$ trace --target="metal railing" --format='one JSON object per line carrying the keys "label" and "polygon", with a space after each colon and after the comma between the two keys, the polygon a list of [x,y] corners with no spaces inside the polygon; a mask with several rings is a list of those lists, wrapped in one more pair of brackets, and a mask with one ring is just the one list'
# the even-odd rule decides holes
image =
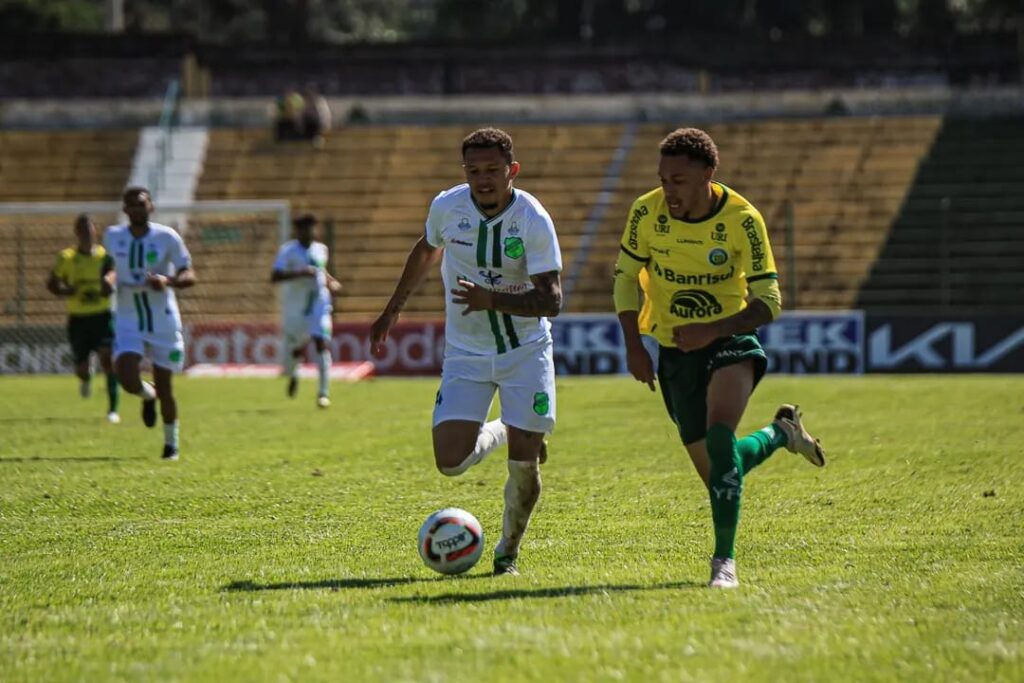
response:
{"label": "metal railing", "polygon": [[178,107],[180,96],[180,84],[178,79],[172,79],[168,85],[164,98],[158,125],[159,131],[156,152],[157,156],[156,161],[150,170],[148,187],[156,198],[165,186],[167,166],[172,157],[172,138],[177,121]]}

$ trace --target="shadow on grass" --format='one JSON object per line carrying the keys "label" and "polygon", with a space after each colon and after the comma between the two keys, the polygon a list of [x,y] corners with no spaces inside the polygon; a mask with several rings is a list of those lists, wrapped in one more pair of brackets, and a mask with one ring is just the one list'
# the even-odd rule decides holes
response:
{"label": "shadow on grass", "polygon": [[538,598],[551,598],[607,594],[619,592],[684,589],[704,588],[707,584],[691,581],[681,581],[647,585],[631,584],[608,585],[572,586],[532,589],[515,589],[509,588],[490,592],[465,594],[451,593],[434,596],[395,597],[388,601],[397,603],[448,604],[467,602],[484,602],[500,600]]}
{"label": "shadow on grass", "polygon": [[16,417],[0,417],[0,424],[7,423],[60,423],[64,424],[78,422],[83,422],[99,424],[105,420],[102,416],[18,416]]}
{"label": "shadow on grass", "polygon": [[450,580],[462,581],[486,577],[490,574],[480,574],[478,575],[465,575],[457,577],[432,577],[428,578],[408,577],[325,579],[327,580],[301,582],[285,582],[265,584],[261,584],[248,580],[235,581],[222,587],[222,591],[235,592],[243,591],[248,592],[279,590],[329,590],[377,588],[406,585],[416,583],[427,583]]}
{"label": "shadow on grass", "polygon": [[44,456],[10,457],[0,456],[0,464],[5,463],[44,462],[111,462],[144,459],[144,456],[121,456],[117,457],[111,456]]}

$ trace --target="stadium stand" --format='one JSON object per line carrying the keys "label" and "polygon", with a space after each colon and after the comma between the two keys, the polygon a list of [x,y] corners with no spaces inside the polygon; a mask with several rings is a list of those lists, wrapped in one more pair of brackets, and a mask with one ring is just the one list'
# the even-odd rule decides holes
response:
{"label": "stadium stand", "polygon": [[[410,247],[420,233],[430,200],[441,190],[462,181],[458,142],[473,126],[393,127],[346,128],[332,133],[323,149],[273,142],[267,132],[250,130],[212,130],[204,173],[198,187],[198,199],[288,198],[293,202],[293,212],[314,211],[324,222],[321,232],[332,248],[335,270],[346,289],[336,320],[364,320],[377,314],[389,296]],[[524,168],[520,187],[538,196],[550,211],[558,227],[567,264],[572,262],[575,247],[621,134],[621,125],[577,125],[569,126],[508,126],[516,142],[516,153]],[[406,318],[438,316],[443,307],[440,279],[435,273],[408,305]],[[253,259],[255,277],[266,278],[275,250],[268,244]]]}
{"label": "stadium stand", "polygon": [[1024,121],[1017,119],[945,120],[930,152],[924,157],[898,219],[859,294],[857,305],[868,309],[907,312],[928,308],[942,310],[1024,312],[1024,230],[1024,170],[1019,163],[1024,151]]}
{"label": "stadium stand", "polygon": [[[797,300],[786,302],[786,308],[849,309],[898,211],[920,157],[926,152],[940,123],[937,117],[908,117],[756,121],[708,125],[707,129],[719,146],[721,165],[716,177],[759,207],[768,225],[785,294],[791,273],[787,272],[786,202],[791,202],[794,224]],[[642,127],[627,161],[617,193],[598,237],[574,303],[578,310],[608,311],[608,289],[614,258],[632,200],[657,186],[658,142],[673,127],[649,124]]]}
{"label": "stadium stand", "polygon": [[[117,201],[129,175],[138,133],[132,130],[114,131],[0,131],[0,202]],[[0,326],[16,322],[31,324],[52,321],[54,316],[63,316],[64,302],[51,296],[42,285],[60,250],[72,244],[72,216],[50,217],[0,216],[0,231],[9,247],[0,251]],[[115,216],[95,216],[96,224],[102,229]]]}
{"label": "stadium stand", "polygon": [[[786,202],[791,204],[794,223],[797,297],[786,306],[808,308],[849,308],[897,215],[920,158],[925,154],[941,122],[935,117],[888,118],[785,120],[716,124],[707,128],[720,145],[722,164],[718,177],[759,206],[768,222],[784,282],[787,277]],[[470,126],[393,126],[342,129],[332,135],[325,149],[275,144],[264,130],[214,130],[199,191],[200,199],[290,198],[296,211],[312,210],[325,219],[346,292],[338,319],[364,319],[380,310],[392,288],[411,243],[419,233],[428,203],[438,190],[460,181],[457,142]],[[577,258],[583,230],[621,136],[623,125],[511,126],[524,169],[519,186],[536,194],[550,211],[558,228],[567,267]],[[648,124],[640,128],[592,246],[586,254],[581,281],[570,302],[569,311],[608,311],[612,264],[629,206],[635,197],[656,186],[657,143],[671,126]],[[433,317],[442,312],[440,280],[434,275],[408,306],[409,316]],[[274,251],[268,243],[253,263],[270,264]]]}

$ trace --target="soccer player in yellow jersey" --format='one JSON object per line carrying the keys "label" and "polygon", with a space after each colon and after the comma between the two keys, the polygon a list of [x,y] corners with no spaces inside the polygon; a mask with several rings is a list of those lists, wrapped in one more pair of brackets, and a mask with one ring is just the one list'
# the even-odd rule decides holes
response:
{"label": "soccer player in yellow jersey", "polygon": [[[756,328],[770,322],[781,311],[781,298],[774,261],[763,219],[757,209],[735,191],[713,180],[718,163],[717,147],[703,130],[688,128],[672,132],[660,143],[660,187],[640,196],[632,205],[615,269],[614,300],[627,347],[627,366],[633,377],[654,389],[655,377],[660,384],[663,399],[694,465],[709,491],[715,535],[710,586],[724,589],[738,586],[733,552],[745,475],[781,447],[803,455],[815,466],[824,466],[824,451],[803,426],[797,405],[781,405],[771,425],[738,440],[735,431],[754,389],[766,370],[766,356],[754,332]],[[658,341],[657,372],[641,340],[641,331]],[[639,285],[642,281],[645,301],[641,312]]]}
{"label": "soccer player in yellow jersey", "polygon": [[78,242],[77,246],[62,250],[47,282],[47,289],[56,296],[66,298],[69,317],[67,331],[73,354],[76,374],[81,381],[80,392],[83,398],[89,397],[91,388],[90,354],[97,353],[102,368],[106,376],[108,400],[108,421],[114,424],[121,422],[118,412],[118,386],[111,362],[111,349],[113,337],[113,322],[111,312],[111,287],[103,277],[114,267],[103,246],[97,244],[97,229],[90,217],[82,213],[76,220],[74,229]]}

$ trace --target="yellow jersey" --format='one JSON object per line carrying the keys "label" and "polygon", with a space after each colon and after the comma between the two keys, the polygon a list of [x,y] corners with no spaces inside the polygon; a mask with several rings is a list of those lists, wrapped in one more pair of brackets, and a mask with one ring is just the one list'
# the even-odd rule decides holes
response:
{"label": "yellow jersey", "polygon": [[721,183],[713,182],[712,186],[717,199],[714,208],[709,215],[694,221],[675,219],[670,216],[662,188],[658,188],[639,197],[632,205],[620,246],[621,251],[627,258],[619,258],[620,268],[634,266],[645,297],[639,316],[640,332],[655,336],[663,346],[673,346],[672,327],[698,322],[710,322],[736,314],[745,308],[748,285],[759,280],[777,280],[777,272],[762,215],[745,198]]}
{"label": "yellow jersey", "polygon": [[101,286],[103,275],[112,268],[112,262],[103,246],[95,245],[90,255],[80,253],[77,248],[73,247],[61,250],[52,274],[77,289],[67,300],[67,310],[70,316],[80,316],[93,315],[109,311],[111,307],[111,296],[102,294]]}

